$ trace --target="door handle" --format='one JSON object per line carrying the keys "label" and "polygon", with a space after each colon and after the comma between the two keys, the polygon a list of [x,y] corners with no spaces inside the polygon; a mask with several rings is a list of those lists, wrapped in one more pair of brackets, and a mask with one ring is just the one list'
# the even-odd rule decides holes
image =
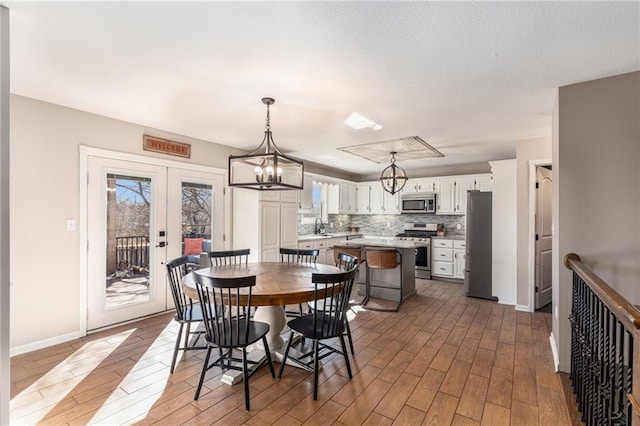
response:
{"label": "door handle", "polygon": [[164,247],[166,246],[166,242],[162,241],[163,242],[158,242],[160,243],[155,246],[156,247]]}

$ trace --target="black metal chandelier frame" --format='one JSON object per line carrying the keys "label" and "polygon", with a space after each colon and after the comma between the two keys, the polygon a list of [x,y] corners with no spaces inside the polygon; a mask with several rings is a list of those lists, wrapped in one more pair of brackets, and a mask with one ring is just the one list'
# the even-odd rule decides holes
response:
{"label": "black metal chandelier frame", "polygon": [[391,164],[383,170],[379,179],[382,185],[383,189],[393,195],[403,189],[408,179],[406,172],[404,169],[395,164],[396,160],[394,155],[398,152],[392,151],[390,160]]}
{"label": "black metal chandelier frame", "polygon": [[[261,99],[267,107],[264,137],[260,145],[250,153],[245,155],[229,155],[228,166],[229,173],[228,182],[229,187],[239,187],[263,191],[268,190],[298,190],[303,189],[304,162],[285,155],[278,148],[273,139],[270,123],[270,106],[276,102],[273,98],[267,97]],[[239,177],[233,171],[240,167],[246,168],[253,168],[252,179],[247,179],[248,172]],[[288,176],[296,176],[296,182],[288,182]],[[285,171],[293,170],[293,173],[287,173],[285,178]]]}

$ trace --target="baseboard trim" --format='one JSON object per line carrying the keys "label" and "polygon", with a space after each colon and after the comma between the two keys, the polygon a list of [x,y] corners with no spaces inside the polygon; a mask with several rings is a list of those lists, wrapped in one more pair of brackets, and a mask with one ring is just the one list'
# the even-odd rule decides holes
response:
{"label": "baseboard trim", "polygon": [[549,338],[552,351],[552,353],[554,361],[555,372],[559,372],[559,359],[558,352],[553,334],[553,332],[551,332]]}
{"label": "baseboard trim", "polygon": [[516,304],[515,309],[517,311],[529,312],[533,312],[533,310],[531,306],[529,305],[522,305]]}
{"label": "baseboard trim", "polygon": [[34,342],[24,345],[16,347],[10,349],[10,356],[14,356],[37,350],[42,349],[58,344],[67,342],[82,337],[82,335],[80,331],[73,332],[57,336]]}

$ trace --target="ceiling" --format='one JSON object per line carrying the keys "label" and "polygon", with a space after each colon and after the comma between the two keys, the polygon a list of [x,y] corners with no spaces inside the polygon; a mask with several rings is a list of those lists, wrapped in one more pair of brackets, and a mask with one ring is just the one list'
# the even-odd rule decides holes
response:
{"label": "ceiling", "polygon": [[[170,2],[4,2],[0,3],[10,8],[11,88],[13,93],[225,145],[251,150],[262,140],[266,110],[260,99],[266,95],[277,99],[270,112],[274,140],[282,151],[298,158],[362,175],[380,172],[382,166],[336,148],[417,135],[444,154],[444,158],[407,160],[397,163],[417,175],[427,175],[428,168],[477,163],[515,157],[515,141],[551,136],[551,115],[558,87],[640,69],[640,2]],[[354,110],[384,127],[379,130],[350,128],[342,123]]]}

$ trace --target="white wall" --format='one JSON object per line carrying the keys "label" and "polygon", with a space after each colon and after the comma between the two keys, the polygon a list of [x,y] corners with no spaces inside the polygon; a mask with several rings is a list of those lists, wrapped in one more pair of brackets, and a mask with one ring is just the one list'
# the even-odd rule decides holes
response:
{"label": "white wall", "polygon": [[492,284],[493,296],[498,297],[500,303],[515,305],[516,301],[516,178],[516,159],[511,160],[491,161],[493,181],[492,214]]}
{"label": "white wall", "polygon": [[532,290],[529,284],[529,263],[531,262],[529,250],[529,213],[536,206],[531,206],[529,202],[529,190],[533,183],[529,181],[529,162],[536,160],[552,160],[552,147],[551,134],[549,137],[518,141],[516,146],[517,174],[517,277],[516,283],[517,287],[516,302],[518,307],[534,307],[531,298]]}
{"label": "white wall", "polygon": [[554,116],[553,155],[554,182],[553,217],[554,227],[554,301],[558,301],[558,317],[553,317],[553,337],[559,352],[560,370],[569,371],[569,326],[567,318],[570,314],[571,274],[563,265],[563,257],[570,252],[578,254],[586,265],[633,304],[640,304],[640,168],[640,71],[627,74],[561,87],[558,94],[557,109]]}
{"label": "white wall", "polygon": [[[83,145],[154,157],[175,160],[179,158],[142,151],[142,137],[144,133],[192,144],[191,157],[184,162],[226,168],[228,155],[242,152],[227,147],[136,125],[14,95],[11,98],[11,248],[11,279],[14,284],[11,288],[11,349],[44,343],[54,343],[58,339],[72,336],[79,331],[79,260],[77,232],[67,232],[65,226],[67,218],[79,220],[79,146]],[[38,312],[38,320],[34,320],[33,313]]]}

